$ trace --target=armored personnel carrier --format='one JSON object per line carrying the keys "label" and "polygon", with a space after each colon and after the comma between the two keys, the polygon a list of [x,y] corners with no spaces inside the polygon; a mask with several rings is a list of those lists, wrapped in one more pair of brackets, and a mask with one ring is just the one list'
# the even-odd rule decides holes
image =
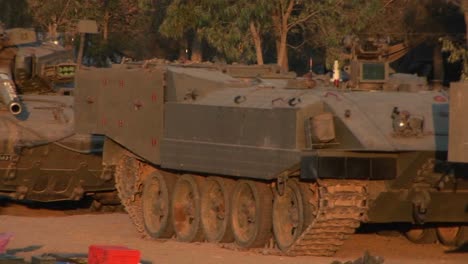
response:
{"label": "armored personnel carrier", "polygon": [[[449,227],[467,224],[468,179],[446,161],[448,138],[448,95],[438,91],[400,92],[378,91],[354,91],[317,87],[310,89],[294,76],[284,75],[275,67],[236,66],[190,67],[143,63],[104,69],[84,68],[77,72],[75,106],[76,127],[79,132],[106,135],[103,163],[116,168],[116,185],[120,198],[138,230],[154,238],[174,238],[183,242],[204,241],[234,244],[242,248],[264,247],[273,240],[276,247],[286,255],[333,255],[361,223],[380,223],[401,222],[415,225],[415,229],[407,235],[415,241],[423,241],[433,226]],[[443,238],[450,239],[450,232]]]}
{"label": "armored personnel carrier", "polygon": [[0,125],[0,194],[14,199],[45,202],[68,200],[79,200],[89,193],[98,197],[110,199],[108,194],[114,190],[113,171],[102,165],[101,153],[104,137],[81,134],[75,134],[72,90],[69,85],[74,81],[75,66],[72,52],[52,43],[42,43],[37,40],[34,30],[20,28],[6,30],[0,29]]}

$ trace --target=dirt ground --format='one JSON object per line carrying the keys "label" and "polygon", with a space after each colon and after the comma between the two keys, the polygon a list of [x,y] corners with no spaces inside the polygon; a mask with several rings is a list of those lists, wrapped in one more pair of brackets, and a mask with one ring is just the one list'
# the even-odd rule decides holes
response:
{"label": "dirt ground", "polygon": [[173,240],[165,241],[158,241],[142,239],[132,226],[127,215],[122,213],[90,214],[83,210],[69,212],[33,209],[28,209],[22,206],[0,207],[0,232],[14,232],[14,237],[7,247],[9,253],[22,257],[29,261],[31,256],[46,253],[59,253],[86,254],[89,245],[95,244],[112,245],[121,245],[140,250],[142,254],[142,263],[175,263],[232,264],[236,263],[249,264],[273,264],[277,263],[286,264],[329,264],[336,260],[343,261],[354,260],[362,256],[366,250],[373,256],[380,256],[384,258],[386,263],[410,264],[425,263],[446,263],[463,264],[468,263],[468,253],[449,253],[440,245],[416,245],[409,242],[402,237],[386,237],[374,234],[357,234],[347,241],[341,250],[333,258],[317,257],[301,257],[267,256],[258,253],[239,251],[221,248],[217,245],[205,243],[180,243]]}

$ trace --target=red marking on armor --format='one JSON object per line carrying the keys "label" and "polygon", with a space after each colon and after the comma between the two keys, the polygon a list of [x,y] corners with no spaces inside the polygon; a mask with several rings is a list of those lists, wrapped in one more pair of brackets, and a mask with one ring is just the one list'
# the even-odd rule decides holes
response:
{"label": "red marking on armor", "polygon": [[324,96],[325,97],[332,96],[336,98],[336,100],[341,101],[341,100],[338,95],[339,94],[337,94],[333,92],[326,92]]}
{"label": "red marking on armor", "polygon": [[448,101],[446,97],[439,95],[437,95],[433,97],[434,101],[439,102],[446,102]]}
{"label": "red marking on armor", "polygon": [[102,82],[102,86],[107,86],[108,84],[108,79],[103,79]]}
{"label": "red marking on armor", "polygon": [[156,93],[152,93],[152,94],[151,98],[152,102],[156,102],[157,101],[157,97]]}
{"label": "red marking on armor", "polygon": [[156,138],[152,138],[151,143],[151,144],[153,147],[157,146],[158,142]]}
{"label": "red marking on armor", "polygon": [[119,120],[118,122],[118,126],[121,127],[125,126],[124,125],[124,121],[123,120]]}
{"label": "red marking on armor", "polygon": [[119,87],[123,88],[125,84],[125,81],[123,80],[119,80]]}
{"label": "red marking on armor", "polygon": [[107,119],[106,118],[102,118],[101,120],[101,124],[104,126],[108,125],[107,124]]}

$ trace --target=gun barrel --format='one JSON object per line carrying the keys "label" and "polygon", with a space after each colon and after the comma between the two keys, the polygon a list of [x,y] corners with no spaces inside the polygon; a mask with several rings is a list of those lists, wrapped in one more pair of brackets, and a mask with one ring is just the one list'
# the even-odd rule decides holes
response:
{"label": "gun barrel", "polygon": [[1,99],[7,106],[11,114],[15,115],[19,115],[23,110],[22,104],[21,103],[16,92],[15,86],[13,82],[12,81],[7,79],[2,79],[4,80],[0,80],[0,95]]}

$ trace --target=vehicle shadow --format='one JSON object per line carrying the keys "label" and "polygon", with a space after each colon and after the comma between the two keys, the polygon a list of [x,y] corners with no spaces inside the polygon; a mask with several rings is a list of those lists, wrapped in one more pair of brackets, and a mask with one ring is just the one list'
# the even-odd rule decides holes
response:
{"label": "vehicle shadow", "polygon": [[466,241],[466,242],[457,248],[452,250],[451,250],[445,252],[449,254],[452,253],[468,253],[468,241]]}
{"label": "vehicle shadow", "polygon": [[27,252],[31,252],[39,249],[43,247],[43,245],[33,245],[23,248],[11,249],[7,249],[6,251],[6,254],[11,255],[16,255],[18,253]]}

